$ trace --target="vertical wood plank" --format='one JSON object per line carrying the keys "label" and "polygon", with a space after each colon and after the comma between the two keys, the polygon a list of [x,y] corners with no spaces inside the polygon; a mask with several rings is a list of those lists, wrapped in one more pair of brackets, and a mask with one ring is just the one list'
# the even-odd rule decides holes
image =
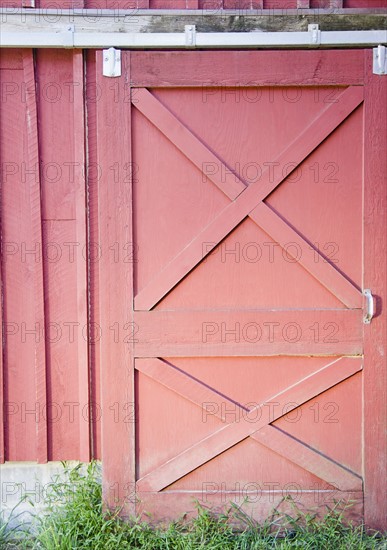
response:
{"label": "vertical wood plank", "polygon": [[[22,49],[6,48],[2,48],[4,49],[0,49],[0,70],[5,69],[22,70]],[[0,77],[3,78],[1,74],[0,72]],[[3,95],[2,100],[5,99]]]}
{"label": "vertical wood plank", "polygon": [[[20,393],[16,369],[12,369],[16,355],[13,335],[17,333],[21,323],[17,298],[12,301],[12,282],[19,273],[20,281],[24,279],[23,267],[15,256],[20,247],[20,227],[15,227],[15,223],[10,211],[9,204],[19,203],[17,194],[21,188],[19,171],[22,160],[22,154],[19,141],[19,147],[13,136],[15,132],[22,136],[24,112],[17,93],[23,82],[23,62],[22,57],[3,51],[1,57],[1,67],[0,76],[2,89],[10,88],[10,94],[3,93],[1,99],[0,136],[0,151],[2,164],[1,169],[1,262],[2,296],[2,347],[2,385],[1,389],[3,422],[2,427],[2,448],[3,452],[2,461],[6,461],[10,457],[23,457],[23,452],[19,453],[12,437],[12,432],[18,432],[18,440],[23,443],[26,434],[16,414],[10,414],[19,408],[19,395],[30,397],[30,392]],[[26,361],[25,368],[25,378],[30,379],[30,365]],[[21,346],[17,337],[15,345],[19,345],[19,353],[23,358],[25,346]],[[34,448],[34,441],[29,439],[30,448]],[[34,424],[30,425],[30,429],[34,430]],[[11,387],[9,381],[13,382]]]}
{"label": "vertical wood plank", "polygon": [[[3,354],[4,354],[3,343],[3,265],[2,258],[0,258],[0,464],[5,462],[4,428],[4,399],[5,401],[4,385],[5,381],[3,367],[4,369]],[[2,75],[4,74],[1,70],[4,66],[7,66],[7,61],[11,61],[14,54],[14,52],[6,52],[2,54],[0,61],[0,86],[3,89],[3,80]],[[3,184],[2,186],[3,172],[0,179],[0,242],[2,242],[2,236],[3,232],[2,228],[3,200]],[[2,131],[1,120],[3,120],[5,105],[3,107],[3,96],[0,103],[0,156],[2,159],[2,149],[1,145]],[[1,246],[1,255],[3,251]]]}
{"label": "vertical wood plank", "polygon": [[[44,326],[45,322],[44,303],[43,261],[41,254],[40,261],[33,263],[33,285],[35,312],[35,324],[40,328],[41,336],[35,346],[35,373],[36,401],[42,414],[39,414],[36,424],[36,454],[38,462],[47,462],[47,418],[43,411],[47,411],[46,378],[46,368]],[[34,62],[32,50],[23,50],[23,73],[26,90],[26,120],[27,146],[25,152],[28,166],[39,167],[39,161],[37,115],[37,110]],[[38,244],[39,250],[42,251],[42,228],[40,182],[39,171],[37,170],[33,177],[28,178],[28,183],[30,198],[31,233],[33,242]]]}
{"label": "vertical wood plank", "polygon": [[86,163],[88,167],[87,178],[88,230],[88,243],[89,255],[88,274],[89,296],[89,318],[90,324],[89,339],[90,406],[92,419],[91,426],[91,456],[95,459],[101,459],[101,424],[100,373],[100,348],[102,336],[100,332],[99,291],[99,264],[103,253],[99,241],[98,202],[98,190],[99,176],[97,150],[96,107],[97,109],[96,57],[96,51],[87,51],[86,56],[86,112],[87,134],[87,159]]}
{"label": "vertical wood plank", "polygon": [[[2,271],[2,261],[0,261],[0,464],[5,462],[4,428],[4,383],[3,360],[3,289],[2,278],[3,280]],[[0,180],[0,243],[2,238],[2,177]],[[3,107],[0,102],[0,118],[1,120]],[[2,82],[1,77],[1,70],[0,73],[0,87]]]}
{"label": "vertical wood plank", "polygon": [[387,384],[386,356],[387,348],[386,342],[387,324],[385,311],[387,298],[387,247],[386,238],[387,216],[387,159],[385,153],[387,146],[387,106],[385,100],[387,89],[387,79],[383,76],[374,75],[372,71],[372,50],[367,50],[365,72],[366,80],[365,90],[364,175],[364,288],[370,288],[376,300],[376,315],[370,325],[364,325],[364,351],[365,357],[363,389],[364,393],[364,492],[365,522],[368,527],[382,530],[387,528],[387,502],[385,497],[387,489],[386,466],[387,457],[386,420]]}
{"label": "vertical wood plank", "polygon": [[[102,428],[103,496],[108,507],[123,506],[123,515],[133,514],[135,510],[134,496],[135,470],[135,435],[133,418],[134,394],[134,372],[133,339],[130,335],[133,327],[133,264],[125,262],[122,254],[125,244],[132,242],[132,193],[127,168],[131,160],[131,106],[124,83],[130,82],[130,53],[122,51],[123,75],[113,87],[111,79],[102,76],[102,52],[97,52],[97,82],[101,97],[97,104],[97,145],[98,163],[101,175],[99,183],[99,203],[100,243],[103,251],[99,275],[100,301],[99,305],[102,331],[101,350]],[[119,254],[111,254],[115,249]]]}
{"label": "vertical wood plank", "polygon": [[[75,195],[76,216],[75,227],[77,242],[86,243],[86,216],[85,161],[85,124],[84,101],[84,64],[82,51],[74,51],[73,58],[73,80],[79,85],[74,88],[74,157],[79,160],[77,168],[77,180],[83,184]],[[77,354],[79,362],[78,366],[79,402],[86,404],[81,414],[79,426],[79,459],[87,463],[90,459],[90,440],[89,379],[87,334],[79,338]],[[84,252],[82,261],[76,262],[76,278],[78,294],[77,298],[78,306],[78,314],[83,327],[87,326],[87,261]]]}
{"label": "vertical wood plank", "polygon": [[51,460],[89,460],[89,426],[87,295],[86,201],[85,190],[85,135],[83,97],[83,55],[81,51],[51,50],[40,50],[37,54],[37,67],[39,83],[39,122],[42,181],[43,237],[45,247],[46,299],[46,318],[48,330],[47,360],[48,392],[49,456]]}
{"label": "vertical wood plank", "polygon": [[199,0],[199,9],[208,10],[212,11],[215,15],[219,10],[223,9],[223,0]]}
{"label": "vertical wood plank", "polygon": [[36,99],[32,51],[25,50],[18,60],[18,65],[2,72],[2,82],[10,86],[9,93],[2,97],[1,138],[1,154],[3,163],[2,186],[2,208],[1,233],[2,239],[1,276],[2,280],[4,337],[3,362],[4,434],[5,460],[46,460],[46,421],[44,417],[45,391],[44,309],[43,302],[42,251],[40,200],[40,178],[38,161]]}

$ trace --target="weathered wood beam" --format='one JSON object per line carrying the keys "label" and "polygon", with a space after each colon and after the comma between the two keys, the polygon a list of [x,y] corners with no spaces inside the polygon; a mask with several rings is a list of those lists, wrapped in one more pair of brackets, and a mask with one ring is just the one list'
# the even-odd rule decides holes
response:
{"label": "weathered wood beam", "polygon": [[69,25],[74,25],[75,32],[111,33],[109,32],[142,33],[184,32],[184,25],[196,25],[196,32],[251,32],[308,31],[308,24],[318,24],[321,31],[387,30],[387,11],[382,9],[366,10],[361,9],[327,10],[308,9],[288,10],[134,10],[61,10],[41,10],[14,8],[2,8],[0,12],[0,21],[3,32],[43,32],[49,25],[51,33],[68,30]]}

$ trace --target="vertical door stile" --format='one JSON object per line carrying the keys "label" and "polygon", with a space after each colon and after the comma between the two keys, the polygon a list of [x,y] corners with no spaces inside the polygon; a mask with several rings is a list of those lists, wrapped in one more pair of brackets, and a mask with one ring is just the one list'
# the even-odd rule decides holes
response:
{"label": "vertical door stile", "polygon": [[97,161],[101,176],[99,180],[99,240],[102,251],[99,275],[100,300],[99,307],[102,333],[101,346],[102,428],[102,461],[104,476],[104,501],[110,507],[123,505],[122,515],[132,515],[135,510],[134,490],[135,476],[134,453],[134,400],[133,309],[133,263],[127,261],[128,249],[133,243],[132,228],[131,149],[131,107],[128,82],[130,82],[130,53],[126,51],[122,60],[123,64],[122,77],[113,80],[102,76],[102,52],[98,52],[96,57],[97,77],[97,88],[101,97],[97,104],[96,122],[97,134]]}
{"label": "vertical door stile", "polygon": [[375,314],[370,324],[364,324],[364,367],[363,390],[364,423],[363,446],[364,472],[364,491],[365,523],[371,528],[380,529],[386,527],[387,503],[385,497],[387,490],[387,479],[385,473],[387,454],[386,428],[387,378],[386,360],[387,344],[386,337],[387,333],[386,308],[387,255],[386,238],[387,216],[386,178],[387,170],[386,152],[387,148],[387,134],[386,130],[387,110],[385,99],[387,91],[387,77],[372,74],[372,50],[368,50],[365,57],[364,148],[364,261],[363,288],[370,288],[375,300]]}

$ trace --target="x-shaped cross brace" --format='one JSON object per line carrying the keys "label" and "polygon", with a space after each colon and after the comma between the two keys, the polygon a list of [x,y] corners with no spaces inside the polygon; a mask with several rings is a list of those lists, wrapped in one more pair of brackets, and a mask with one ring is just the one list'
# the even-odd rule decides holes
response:
{"label": "x-shaped cross brace", "polygon": [[[230,172],[219,158],[213,153],[162,104],[146,88],[139,88],[135,96],[134,106],[148,119],[195,165],[201,170],[205,162],[214,162],[226,169],[218,171],[226,174],[225,179],[216,175],[208,176],[231,201],[221,212],[138,293],[134,302],[136,310],[149,310],[158,302],[203,259],[203,243],[214,243],[206,249],[206,255],[241,222],[247,215],[278,243],[283,246],[288,242],[296,242],[302,253],[299,262],[343,303],[349,308],[362,308],[362,293],[329,262],[315,262],[317,250],[311,249],[310,244],[262,201],[287,177],[278,174],[272,179],[269,168],[262,172],[262,178],[246,187],[245,183]],[[280,153],[275,162],[282,166],[291,163],[295,168],[357,108],[363,100],[363,88],[359,86],[346,88],[334,103],[329,105],[305,128],[303,132]]]}
{"label": "x-shaped cross brace", "polygon": [[[349,377],[362,369],[362,357],[344,357],[335,360],[249,410],[250,418],[254,418],[254,412],[259,408],[262,414],[253,422],[246,417],[246,410],[208,386],[174,366],[159,359],[136,359],[137,370],[202,408],[207,403],[217,404],[217,415],[225,424],[216,431],[149,473],[137,482],[137,491],[160,491],[177,480],[246,438],[250,437],[341,490],[359,491],[363,488],[360,476],[307,446],[270,424],[282,416],[284,405],[289,412]],[[222,413],[221,403],[226,401],[229,405],[242,412],[233,422],[227,422],[227,418]],[[278,403],[277,412],[271,412],[269,407],[264,407],[265,403]]]}

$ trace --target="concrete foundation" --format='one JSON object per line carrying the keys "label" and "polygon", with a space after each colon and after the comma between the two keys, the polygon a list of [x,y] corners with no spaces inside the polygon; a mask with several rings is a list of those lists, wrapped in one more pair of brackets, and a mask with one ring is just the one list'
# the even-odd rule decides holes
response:
{"label": "concrete foundation", "polygon": [[[66,482],[65,469],[61,462],[50,462],[43,464],[38,464],[34,462],[8,462],[0,466],[0,518],[4,521],[9,522],[10,527],[23,524],[33,525],[33,516],[44,513],[47,502],[47,497],[52,489],[52,484],[57,480]],[[65,464],[70,468],[75,467],[79,462],[68,462]]]}

